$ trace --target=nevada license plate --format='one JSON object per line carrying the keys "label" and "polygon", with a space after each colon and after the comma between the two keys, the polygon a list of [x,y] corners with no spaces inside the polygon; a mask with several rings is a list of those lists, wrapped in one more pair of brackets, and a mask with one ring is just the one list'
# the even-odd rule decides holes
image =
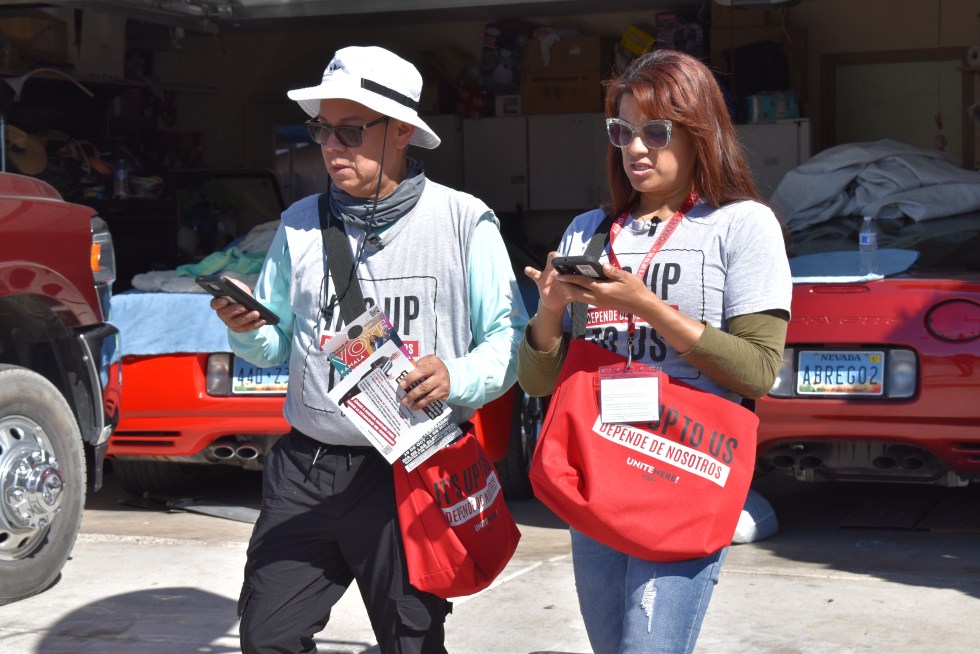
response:
{"label": "nevada license plate", "polygon": [[288,362],[263,369],[235,356],[233,369],[232,394],[278,394],[285,393],[288,381]]}
{"label": "nevada license plate", "polygon": [[797,394],[804,395],[864,396],[879,396],[883,394],[883,383],[885,363],[884,351],[833,351],[821,350],[819,351],[801,351],[797,371]]}

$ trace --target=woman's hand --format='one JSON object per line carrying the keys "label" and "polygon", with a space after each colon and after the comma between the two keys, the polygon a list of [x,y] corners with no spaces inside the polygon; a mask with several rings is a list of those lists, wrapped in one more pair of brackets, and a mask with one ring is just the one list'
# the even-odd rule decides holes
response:
{"label": "woman's hand", "polygon": [[602,281],[579,275],[556,275],[557,282],[565,288],[565,292],[575,301],[583,302],[601,308],[632,314],[637,322],[645,322],[680,353],[690,352],[700,338],[704,330],[704,324],[683,314],[675,307],[668,304],[646,287],[642,280],[630,272],[622,270],[605,263],[602,269],[608,280]]}
{"label": "woman's hand", "polygon": [[555,274],[554,278],[563,295],[571,301],[583,302],[604,309],[613,309],[623,313],[640,314],[655,296],[640,279],[630,272],[624,271],[607,263],[602,265],[606,280],[599,280],[582,275],[570,274]]}
{"label": "woman's hand", "polygon": [[539,307],[558,314],[562,313],[570,302],[574,299],[569,293],[570,289],[568,285],[560,283],[558,274],[552,266],[552,261],[559,253],[552,251],[548,256],[545,268],[540,271],[532,267],[526,267],[523,272],[537,284],[539,295]]}

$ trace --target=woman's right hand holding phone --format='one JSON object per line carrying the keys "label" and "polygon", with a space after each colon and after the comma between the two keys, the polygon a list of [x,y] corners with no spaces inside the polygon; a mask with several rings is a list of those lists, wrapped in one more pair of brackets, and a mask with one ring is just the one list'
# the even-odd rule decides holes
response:
{"label": "woman's right hand holding phone", "polygon": [[562,334],[562,320],[565,309],[573,299],[569,293],[568,286],[558,279],[558,274],[552,266],[552,261],[559,253],[551,252],[548,256],[547,262],[543,270],[538,270],[532,267],[525,267],[525,274],[536,283],[539,294],[539,300],[537,312],[533,321],[528,327],[526,334],[527,342],[537,351],[550,351],[560,342]]}

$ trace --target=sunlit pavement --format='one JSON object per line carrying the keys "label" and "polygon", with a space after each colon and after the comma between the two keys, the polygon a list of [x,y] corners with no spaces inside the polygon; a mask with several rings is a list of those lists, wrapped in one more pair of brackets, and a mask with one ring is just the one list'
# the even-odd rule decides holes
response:
{"label": "sunlit pavement", "polygon": [[[755,485],[775,507],[781,530],[768,540],[732,547],[708,613],[696,652],[703,653],[777,652],[781,653],[975,651],[976,616],[980,614],[980,533],[915,529],[840,527],[841,522],[854,523],[854,510],[889,487],[866,485],[805,485],[781,478],[762,478]],[[41,595],[0,608],[0,651],[14,653],[161,654],[238,651],[236,605],[250,523],[189,512],[142,508],[128,504],[110,474],[105,488],[89,497],[81,534],[60,581]],[[577,610],[567,532],[559,521],[537,501],[510,503],[523,535],[517,554],[493,586],[474,596],[457,599],[447,623],[447,648],[454,653],[512,654],[538,652],[583,653],[591,651]],[[320,653],[350,653],[378,651],[358,594],[352,588],[335,609],[331,621],[317,639]],[[896,506],[873,505],[886,515],[866,519],[874,524],[905,524],[902,514],[953,491],[980,507],[980,494],[973,489],[906,488],[890,492]],[[256,475],[219,475],[206,497],[230,506],[257,507],[260,480]]]}

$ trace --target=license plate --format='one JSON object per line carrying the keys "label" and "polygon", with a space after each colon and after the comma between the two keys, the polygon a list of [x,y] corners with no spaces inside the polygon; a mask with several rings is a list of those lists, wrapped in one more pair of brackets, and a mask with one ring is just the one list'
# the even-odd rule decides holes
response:
{"label": "license plate", "polygon": [[885,357],[883,351],[821,351],[801,351],[797,371],[797,393],[801,395],[865,396],[879,396],[883,394],[883,382],[885,367]]}
{"label": "license plate", "polygon": [[233,369],[232,394],[281,394],[286,392],[288,377],[288,362],[263,369],[235,356]]}

